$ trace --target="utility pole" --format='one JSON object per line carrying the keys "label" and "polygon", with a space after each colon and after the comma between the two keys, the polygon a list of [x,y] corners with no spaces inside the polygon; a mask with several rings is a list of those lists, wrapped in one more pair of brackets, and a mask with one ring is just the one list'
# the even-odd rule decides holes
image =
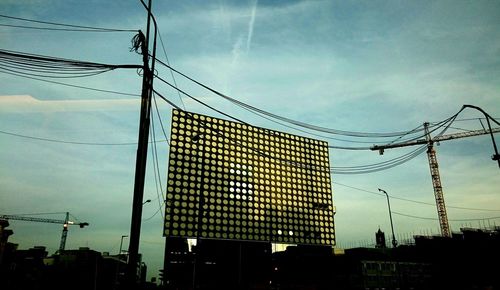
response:
{"label": "utility pole", "polygon": [[147,8],[148,12],[148,16],[146,32],[146,37],[140,30],[138,35],[141,45],[141,51],[143,58],[143,78],[141,98],[141,108],[139,129],[138,146],[136,157],[136,164],[133,201],[129,245],[129,257],[126,274],[126,287],[130,289],[137,288],[137,271],[140,266],[139,259],[139,246],[141,226],[144,189],[149,133],[150,121],[151,103],[153,79],[153,74],[149,67],[149,55],[148,48],[151,14],[151,10],[152,0],[150,0]]}

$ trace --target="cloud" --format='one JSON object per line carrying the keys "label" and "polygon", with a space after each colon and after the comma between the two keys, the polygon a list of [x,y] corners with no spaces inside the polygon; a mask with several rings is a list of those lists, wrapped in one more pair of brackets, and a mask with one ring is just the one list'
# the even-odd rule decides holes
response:
{"label": "cloud", "polygon": [[250,50],[250,47],[253,34],[255,20],[258,3],[258,0],[254,0],[253,7],[252,5],[251,17],[249,23],[247,40],[246,45],[246,50],[247,54]]}
{"label": "cloud", "polygon": [[140,99],[115,99],[93,100],[43,100],[37,99],[29,95],[5,95],[0,97],[0,113],[33,113],[38,112],[43,113],[66,112],[79,111],[77,112],[122,111],[133,111],[138,110],[140,103]]}

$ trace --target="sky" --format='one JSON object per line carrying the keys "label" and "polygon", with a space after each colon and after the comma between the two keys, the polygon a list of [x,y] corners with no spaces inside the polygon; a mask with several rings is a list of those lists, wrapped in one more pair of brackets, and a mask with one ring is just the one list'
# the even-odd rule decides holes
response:
{"label": "sky", "polygon": [[[153,12],[157,21],[163,47],[158,39],[157,57],[185,74],[235,99],[284,117],[319,126],[348,131],[379,133],[409,131],[427,122],[438,122],[455,115],[465,103],[478,106],[495,118],[500,118],[500,2],[494,1],[153,1]],[[85,247],[117,254],[122,235],[129,235],[139,117],[142,78],[136,70],[121,69],[86,78],[50,80],[74,85],[124,93],[120,94],[94,91],[10,75],[0,69],[0,214],[23,214],[48,213],[40,216],[60,219],[66,211],[91,225],[83,229],[73,226],[68,232],[67,249]],[[385,189],[390,195],[396,239],[403,240],[415,234],[439,234],[439,225],[426,152],[405,163],[384,171],[362,174],[332,174],[333,200],[336,207],[335,223],[337,246],[344,247],[373,245],[377,228],[390,234],[390,225],[386,200],[376,189]],[[489,135],[440,142],[436,148],[447,211],[452,232],[464,227],[500,226],[500,178],[498,165],[490,159],[494,149]],[[0,17],[0,49],[111,64],[141,64],[141,56],[129,50],[134,32],[78,32],[35,30],[1,25],[42,25]],[[1,15],[69,24],[145,31],[147,14],[139,1],[5,0],[0,2]],[[253,125],[326,140],[332,146],[365,147],[395,139],[359,138],[331,135],[331,139],[310,135],[269,121],[244,110],[175,74],[177,88],[222,111]],[[162,198],[157,193],[150,147],[144,198],[153,200],[144,204],[140,250],[152,276],[162,267],[164,240],[162,236]],[[10,221],[14,234],[10,239],[22,249],[44,244],[51,254],[58,249],[61,231],[60,225]],[[408,153],[416,147],[386,149],[384,156],[369,150],[330,150],[330,165],[334,167],[362,166],[390,160]],[[154,88],[177,106],[197,113],[227,118],[180,94],[156,79]],[[467,108],[444,134],[481,129],[481,113]],[[165,186],[167,175],[168,149],[159,121],[155,115],[155,135],[161,183]],[[172,107],[158,98],[159,113],[168,139]],[[157,74],[169,82],[174,82],[170,71],[157,63]],[[18,135],[54,140],[58,142],[22,137]],[[124,248],[129,246],[125,237]]]}

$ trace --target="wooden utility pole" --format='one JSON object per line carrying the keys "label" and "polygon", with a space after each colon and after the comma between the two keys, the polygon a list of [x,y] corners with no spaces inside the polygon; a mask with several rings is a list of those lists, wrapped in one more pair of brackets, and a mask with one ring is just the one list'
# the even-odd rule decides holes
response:
{"label": "wooden utility pole", "polygon": [[153,78],[153,74],[149,67],[149,57],[148,48],[151,14],[151,10],[152,0],[150,0],[147,8],[148,12],[148,16],[146,32],[146,37],[140,30],[138,35],[141,45],[141,51],[143,58],[143,78],[141,98],[141,108],[139,129],[138,146],[136,157],[136,164],[133,201],[128,254],[129,254],[126,275],[126,288],[131,289],[137,288],[138,284],[138,270],[140,266],[139,255],[139,246],[141,226],[144,188],[147,158],[149,132]]}

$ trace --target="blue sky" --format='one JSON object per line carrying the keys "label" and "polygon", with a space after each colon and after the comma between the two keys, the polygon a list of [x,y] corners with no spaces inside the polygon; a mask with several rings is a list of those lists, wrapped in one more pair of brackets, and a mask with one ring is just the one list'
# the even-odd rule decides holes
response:
{"label": "blue sky", "polygon": [[[271,112],[308,123],[343,130],[370,132],[387,132],[411,130],[426,121],[436,122],[454,115],[464,103],[479,106],[495,117],[500,117],[500,3],[491,1],[179,1],[154,1],[153,8],[171,64],[177,69],[230,96]],[[118,252],[120,236],[129,233],[136,149],[134,145],[108,146],[77,145],[46,142],[0,134],[0,213],[13,214],[67,211],[92,225],[86,229],[70,228],[68,248],[87,246],[100,251]],[[51,139],[96,143],[128,143],[137,141],[139,107],[138,97],[103,93],[36,81],[0,73],[0,131]],[[427,205],[391,199],[392,211],[422,217],[437,218],[427,158],[424,154],[400,166],[384,171],[360,175],[332,175],[336,216],[337,243],[344,246],[373,243],[375,230],[391,231],[384,197],[343,186],[350,186],[374,192],[381,187],[394,196],[431,203]],[[437,151],[448,214],[453,231],[464,225],[479,226],[478,221],[452,221],[500,216],[500,181],[498,167],[490,158],[493,152],[489,135],[441,142]],[[114,64],[140,64],[141,56],[129,51],[132,33],[94,33],[45,31],[0,27],[0,48],[17,51]],[[53,0],[9,1],[0,2],[2,14],[45,21],[126,29],[145,29],[146,13],[138,1],[69,1]],[[152,272],[161,267],[163,252],[162,221],[160,214],[153,216],[159,207],[151,161],[148,165],[145,197],[153,200],[144,206],[144,221],[140,247]],[[254,125],[302,135],[245,111],[177,76],[178,87],[207,103]],[[55,225],[11,221],[15,241],[25,248],[41,244],[55,252],[59,244],[60,228]],[[72,84],[136,94],[140,94],[141,78],[134,70],[119,70],[88,78],[63,80]],[[331,166],[356,166],[385,161],[407,153],[414,148],[390,149],[382,156],[370,151],[329,150]],[[426,220],[393,215],[395,231],[400,235],[440,232],[437,220]],[[158,145],[160,170],[165,185],[168,145],[162,142]],[[177,93],[155,80],[155,88],[177,105],[182,106]],[[219,115],[182,96],[186,109],[204,114]],[[160,100],[159,106],[164,126],[170,127],[171,107]],[[478,121],[460,121],[452,125],[457,128],[480,129]],[[331,146],[368,146],[377,140],[367,138],[368,145],[328,140]],[[458,119],[483,117],[478,113],[468,109]],[[170,71],[158,66],[158,74],[170,81]],[[1,17],[0,24],[29,25]],[[157,123],[156,139],[164,139]],[[452,206],[491,210],[463,210]],[[166,60],[159,45],[158,58]],[[499,224],[500,218],[489,222]],[[460,132],[451,128],[447,133]]]}

